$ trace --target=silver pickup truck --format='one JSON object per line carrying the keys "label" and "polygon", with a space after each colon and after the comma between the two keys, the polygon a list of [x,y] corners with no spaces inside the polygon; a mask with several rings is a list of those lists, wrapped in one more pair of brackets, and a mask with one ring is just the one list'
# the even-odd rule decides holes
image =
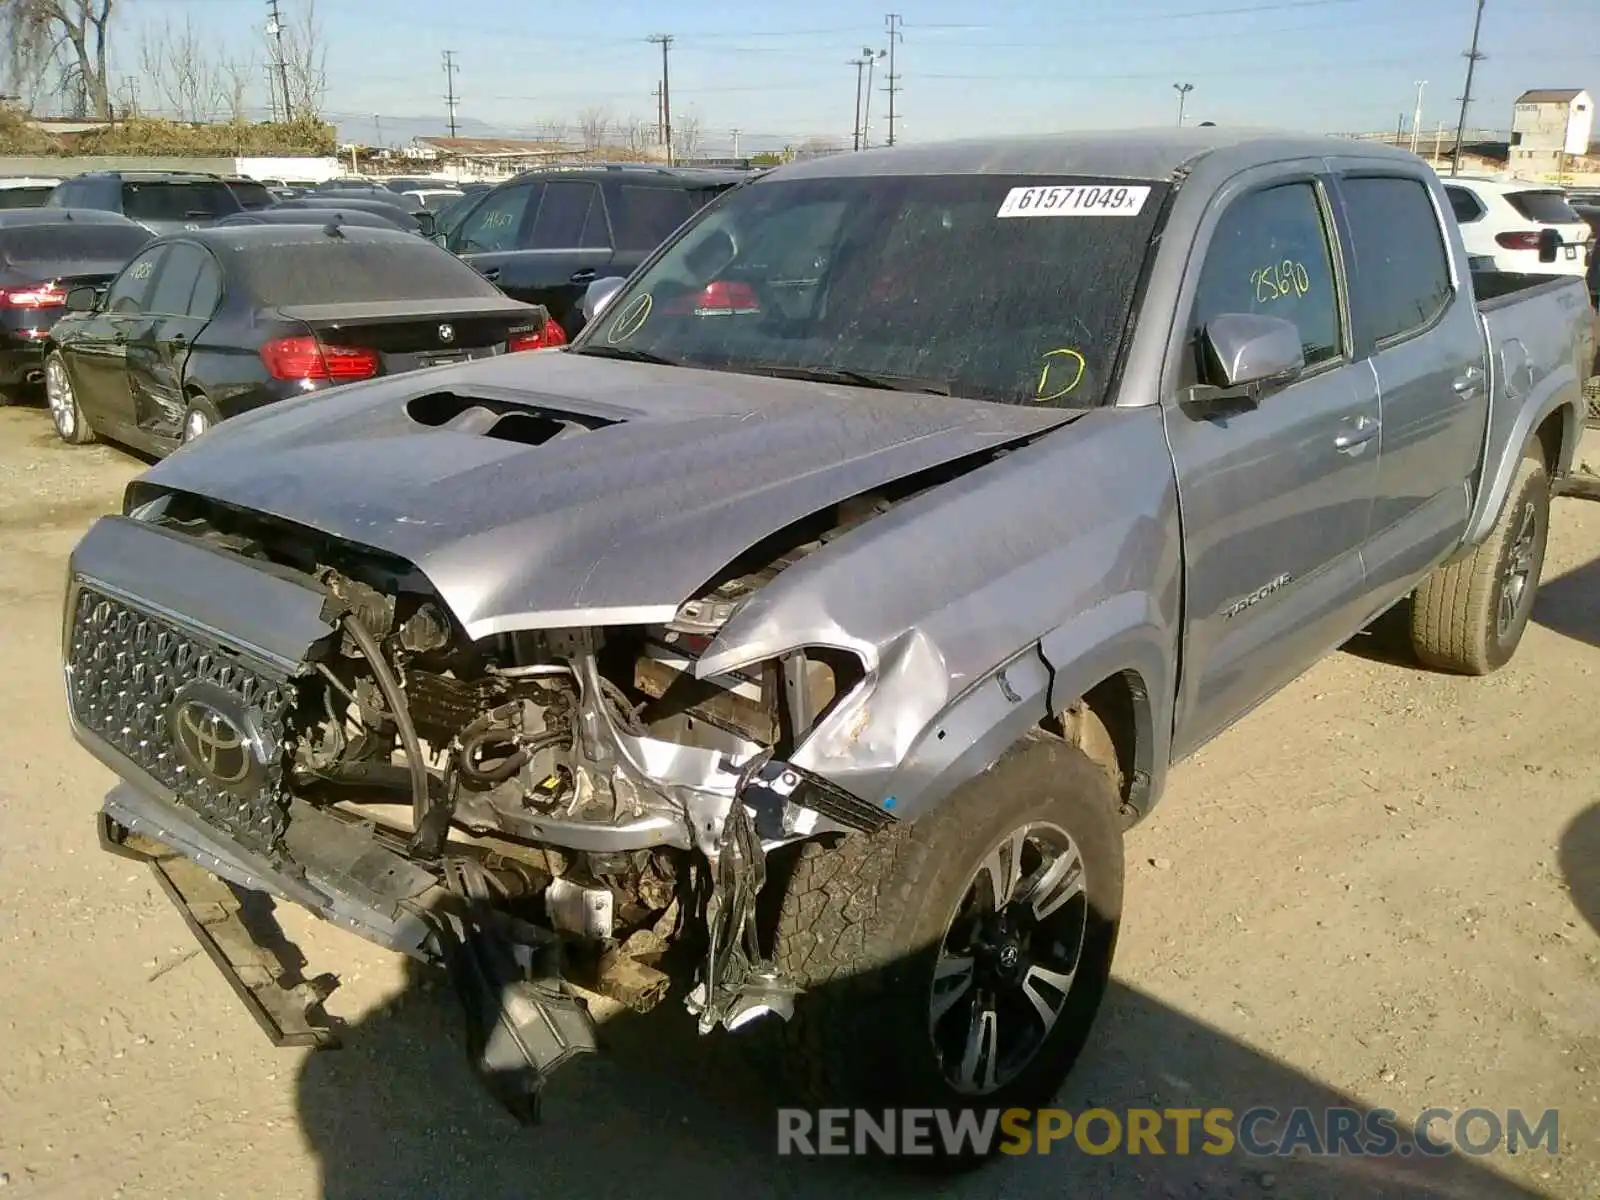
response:
{"label": "silver pickup truck", "polygon": [[[75,548],[65,606],[64,663],[72,729],[122,779],[99,815],[105,848],[153,859],[193,917],[206,878],[296,902],[367,938],[448,969],[462,991],[476,1065],[512,1111],[531,1117],[548,1073],[596,1045],[597,1014],[652,1007],[677,985],[704,1033],[776,1013],[796,1076],[817,1101],[974,1110],[1046,1104],[1083,1046],[1109,975],[1123,900],[1123,831],[1155,806],[1170,768],[1384,613],[1404,602],[1417,658],[1436,669],[1483,674],[1508,662],[1522,635],[1541,575],[1552,485],[1571,468],[1594,317],[1580,278],[1502,275],[1480,296],[1438,179],[1414,156],[1368,143],[1202,129],[907,146],[791,165],[730,191],[680,231],[630,278],[592,285],[587,330],[569,347],[380,379],[228,421],[146,473]],[[240,992],[286,1029],[295,1019],[271,979],[235,972]],[[231,964],[225,903],[191,923]]]}

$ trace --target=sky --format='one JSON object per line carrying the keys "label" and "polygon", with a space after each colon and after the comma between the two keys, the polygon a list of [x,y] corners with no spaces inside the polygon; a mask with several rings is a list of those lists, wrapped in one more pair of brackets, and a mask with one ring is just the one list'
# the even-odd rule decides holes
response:
{"label": "sky", "polygon": [[[918,141],[993,133],[1161,125],[1177,122],[1180,82],[1194,85],[1185,98],[1186,123],[1269,125],[1332,133],[1393,129],[1412,120],[1421,81],[1423,133],[1456,126],[1477,0],[991,0],[884,0],[898,6],[900,36],[895,42],[897,140]],[[735,128],[744,154],[818,137],[849,143],[855,113],[857,69],[849,61],[891,46],[884,14],[844,0],[791,3],[664,0],[593,5],[508,4],[503,0],[314,0],[327,50],[327,112],[346,140],[399,145],[415,136],[446,133],[444,50],[455,50],[460,134],[530,136],[548,121],[572,123],[585,108],[654,122],[662,53],[649,35],[671,33],[670,88],[674,116],[693,115],[703,132],[701,153],[731,153]],[[1507,129],[1515,96],[1530,88],[1583,87],[1600,96],[1600,4],[1595,0],[1485,0],[1469,128]],[[187,17],[217,45],[240,49],[260,44],[266,0],[122,0],[119,35],[131,44],[143,23]],[[871,144],[887,136],[886,60],[876,65],[869,111]],[[280,0],[288,17],[306,0]]]}

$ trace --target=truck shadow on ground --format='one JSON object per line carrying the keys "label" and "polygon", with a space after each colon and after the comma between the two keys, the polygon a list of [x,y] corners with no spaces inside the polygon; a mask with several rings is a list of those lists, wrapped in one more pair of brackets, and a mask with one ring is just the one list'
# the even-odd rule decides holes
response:
{"label": "truck shadow on ground", "polygon": [[1534,607],[1533,620],[1553,631],[1585,644],[1600,647],[1600,557],[1557,577],[1542,582]]}
{"label": "truck shadow on ground", "polygon": [[[1530,620],[1574,640],[1600,648],[1600,557],[1561,575],[1541,581]],[[1345,651],[1374,662],[1418,670],[1427,670],[1417,659],[1410,646],[1411,600],[1407,598],[1387,611],[1341,647]]]}
{"label": "truck shadow on ground", "polygon": [[[700,1039],[675,998],[647,1017],[625,1017],[602,1028],[603,1052],[567,1067],[548,1088],[543,1126],[520,1127],[488,1097],[467,1065],[456,998],[442,977],[418,968],[397,1005],[344,1030],[345,1049],[311,1054],[298,1080],[300,1119],[320,1162],[325,1195],[332,1200],[415,1197],[430,1200],[490,1200],[554,1196],[606,1198],[760,1196],[806,1198],[945,1196],[996,1198],[1022,1195],[1120,1197],[1450,1198],[1491,1200],[1540,1196],[1467,1157],[1250,1158],[1241,1153],[1178,1155],[1169,1125],[1164,1156],[1083,1153],[1068,1139],[1047,1155],[1005,1156],[974,1173],[942,1182],[862,1159],[781,1157],[776,1153],[779,1089],[770,1077],[770,1057],[752,1051],[751,1032]],[[1228,1107],[1238,1114],[1258,1105],[1287,1110],[1366,1107],[1133,989],[1113,983],[1094,1038],[1058,1103],[1070,1111]],[[1403,1144],[1409,1142],[1408,1113],[1395,1120]],[[1205,1142],[1197,1123],[1193,1148]]]}
{"label": "truck shadow on ground", "polygon": [[1600,804],[1595,804],[1576,817],[1564,833],[1559,850],[1559,862],[1574,905],[1596,933],[1600,935]]}

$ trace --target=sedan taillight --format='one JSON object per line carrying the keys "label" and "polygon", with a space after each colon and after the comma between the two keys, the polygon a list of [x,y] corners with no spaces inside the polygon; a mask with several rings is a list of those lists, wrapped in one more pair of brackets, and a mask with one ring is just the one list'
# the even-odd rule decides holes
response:
{"label": "sedan taillight", "polygon": [[1521,231],[1497,234],[1496,239],[1497,244],[1503,248],[1511,250],[1532,250],[1537,251],[1540,247],[1541,234],[1536,231]]}
{"label": "sedan taillight", "polygon": [[366,348],[325,345],[309,335],[272,340],[261,347],[260,356],[272,377],[279,380],[349,382],[372,378],[379,373],[380,362],[377,352]]}
{"label": "sedan taillight", "polygon": [[36,309],[64,307],[66,302],[66,289],[57,282],[49,281],[0,288],[0,308],[21,309]]}
{"label": "sedan taillight", "polygon": [[508,338],[507,347],[508,352],[516,352],[549,348],[564,345],[567,341],[563,328],[552,318],[547,317],[542,327],[537,329],[513,331]]}

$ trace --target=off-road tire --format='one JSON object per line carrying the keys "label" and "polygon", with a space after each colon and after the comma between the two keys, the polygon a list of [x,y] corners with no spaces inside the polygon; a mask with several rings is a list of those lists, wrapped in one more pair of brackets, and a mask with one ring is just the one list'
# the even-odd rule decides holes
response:
{"label": "off-road tire", "polygon": [[[1523,636],[1536,596],[1547,544],[1551,487],[1543,460],[1535,446],[1521,460],[1499,517],[1488,538],[1469,556],[1437,568],[1418,588],[1412,599],[1411,640],[1414,653],[1423,664],[1438,670],[1469,675],[1486,675],[1511,660]],[[1531,566],[1513,621],[1503,635],[1498,628],[1497,613],[1505,577],[1524,518],[1530,511],[1535,522]]]}
{"label": "off-road tire", "polygon": [[[922,819],[872,836],[854,834],[835,845],[810,843],[801,850],[779,913],[774,951],[779,964],[806,989],[784,1034],[783,1067],[798,1101],[817,1107],[972,1109],[1039,1108],[1053,1098],[1082,1050],[1108,982],[1120,922],[1124,869],[1118,798],[1105,772],[1075,747],[1048,735],[1036,733]],[[928,1028],[931,974],[947,924],[985,855],[1013,830],[1039,820],[1054,823],[1075,840],[1084,865],[1088,913],[1078,971],[1059,1018],[1032,1062],[1011,1083],[985,1096],[962,1095],[943,1078]],[[963,1170],[984,1161],[979,1156],[938,1154],[906,1162],[941,1171]]]}

